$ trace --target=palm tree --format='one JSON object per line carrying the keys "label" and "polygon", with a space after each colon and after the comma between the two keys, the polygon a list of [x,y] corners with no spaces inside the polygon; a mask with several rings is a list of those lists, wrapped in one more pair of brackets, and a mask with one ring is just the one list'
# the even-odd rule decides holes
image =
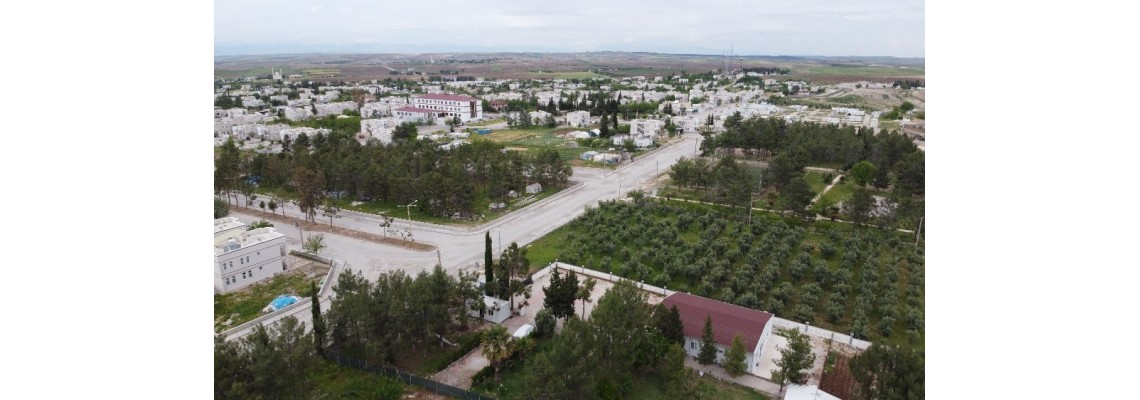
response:
{"label": "palm tree", "polygon": [[509,358],[512,352],[510,337],[503,325],[496,325],[484,332],[482,353],[491,363],[495,369],[495,380],[499,381],[499,370],[502,362]]}

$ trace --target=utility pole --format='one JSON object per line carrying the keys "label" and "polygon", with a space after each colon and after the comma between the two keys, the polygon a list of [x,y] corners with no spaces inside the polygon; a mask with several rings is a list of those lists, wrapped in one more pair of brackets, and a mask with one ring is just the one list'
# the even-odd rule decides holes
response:
{"label": "utility pole", "polygon": [[919,239],[921,232],[924,216],[920,218],[920,222],[918,226],[918,229],[916,229],[916,247],[917,247],[919,243]]}

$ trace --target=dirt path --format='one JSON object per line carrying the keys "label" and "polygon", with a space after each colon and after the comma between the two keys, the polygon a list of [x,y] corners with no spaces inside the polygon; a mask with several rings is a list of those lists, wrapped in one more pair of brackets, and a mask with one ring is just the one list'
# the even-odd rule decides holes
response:
{"label": "dirt path", "polygon": [[840,174],[835,177],[831,183],[827,186],[818,194],[811,200],[811,204],[815,203],[827,192],[838,183],[843,176],[844,175]]}
{"label": "dirt path", "polygon": [[472,385],[472,376],[491,364],[483,354],[483,345],[479,345],[473,350],[462,358],[447,368],[430,377],[431,380],[463,389],[470,389]]}

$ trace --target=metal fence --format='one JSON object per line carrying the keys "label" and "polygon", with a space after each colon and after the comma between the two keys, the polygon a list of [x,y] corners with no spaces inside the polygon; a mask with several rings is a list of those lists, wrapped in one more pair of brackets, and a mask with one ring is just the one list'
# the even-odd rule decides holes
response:
{"label": "metal fence", "polygon": [[326,358],[343,366],[349,367],[396,379],[401,382],[422,387],[430,392],[459,399],[480,400],[493,400],[495,399],[480,394],[441,383],[401,371],[395,368],[370,364],[365,361],[335,354],[328,354]]}

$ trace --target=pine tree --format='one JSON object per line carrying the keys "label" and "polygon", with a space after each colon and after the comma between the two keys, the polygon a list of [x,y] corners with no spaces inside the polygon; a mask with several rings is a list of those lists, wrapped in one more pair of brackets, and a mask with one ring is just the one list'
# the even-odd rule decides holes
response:
{"label": "pine tree", "polygon": [[698,362],[702,365],[708,365],[713,364],[716,360],[717,351],[712,324],[711,316],[706,316],[706,322],[704,326],[700,351],[698,357]]}
{"label": "pine tree", "polygon": [[735,335],[731,348],[726,354],[725,363],[725,368],[729,375],[734,377],[742,375],[745,371],[746,367],[745,362],[745,349],[740,335],[739,333]]}
{"label": "pine tree", "polygon": [[485,278],[484,282],[485,294],[489,296],[495,296],[494,274],[492,250],[492,240],[488,231],[487,230],[485,242],[486,243],[485,252]]}

